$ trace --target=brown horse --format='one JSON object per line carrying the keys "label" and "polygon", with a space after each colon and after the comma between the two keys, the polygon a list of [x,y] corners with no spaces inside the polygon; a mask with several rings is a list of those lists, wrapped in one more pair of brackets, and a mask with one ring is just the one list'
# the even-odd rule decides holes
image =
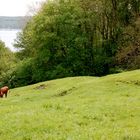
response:
{"label": "brown horse", "polygon": [[3,98],[4,93],[6,98],[7,96],[8,90],[9,90],[8,86],[5,86],[1,88],[0,91],[0,97]]}

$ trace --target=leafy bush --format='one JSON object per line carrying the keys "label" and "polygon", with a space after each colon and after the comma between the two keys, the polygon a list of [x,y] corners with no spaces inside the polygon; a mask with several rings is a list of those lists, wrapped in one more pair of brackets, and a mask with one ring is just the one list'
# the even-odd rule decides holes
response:
{"label": "leafy bush", "polygon": [[14,87],[23,86],[34,83],[32,81],[32,76],[31,61],[29,60],[25,60],[27,61],[23,61],[18,64],[17,65],[16,67],[8,71],[1,76],[1,85],[8,85],[8,86],[13,88]]}

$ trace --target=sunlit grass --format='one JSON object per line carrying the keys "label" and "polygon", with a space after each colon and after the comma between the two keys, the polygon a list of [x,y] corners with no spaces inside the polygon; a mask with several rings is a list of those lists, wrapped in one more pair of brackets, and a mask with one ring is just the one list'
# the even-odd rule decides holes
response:
{"label": "sunlit grass", "polygon": [[140,76],[140,72],[138,69],[137,71],[127,72],[119,74],[111,75],[99,78],[93,77],[77,77],[54,80],[20,88],[10,90],[8,98],[0,99],[0,140],[140,140]]}

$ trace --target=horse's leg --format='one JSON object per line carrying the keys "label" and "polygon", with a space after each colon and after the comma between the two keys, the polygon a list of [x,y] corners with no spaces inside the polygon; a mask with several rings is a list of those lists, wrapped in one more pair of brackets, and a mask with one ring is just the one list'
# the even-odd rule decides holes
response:
{"label": "horse's leg", "polygon": [[0,93],[0,98],[2,98],[2,93]]}
{"label": "horse's leg", "polygon": [[6,91],[5,96],[7,99],[7,93]]}
{"label": "horse's leg", "polygon": [[3,93],[2,94],[1,92],[0,97],[3,98]]}

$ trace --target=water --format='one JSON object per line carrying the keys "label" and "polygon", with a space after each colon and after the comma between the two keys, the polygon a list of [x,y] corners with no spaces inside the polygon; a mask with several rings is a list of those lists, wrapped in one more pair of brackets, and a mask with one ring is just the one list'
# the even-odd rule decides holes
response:
{"label": "water", "polygon": [[11,51],[15,52],[16,50],[17,49],[13,47],[14,40],[16,39],[18,32],[22,31],[17,29],[11,29],[13,30],[9,29],[0,29],[0,40],[1,40],[5,43],[6,47],[10,48]]}

